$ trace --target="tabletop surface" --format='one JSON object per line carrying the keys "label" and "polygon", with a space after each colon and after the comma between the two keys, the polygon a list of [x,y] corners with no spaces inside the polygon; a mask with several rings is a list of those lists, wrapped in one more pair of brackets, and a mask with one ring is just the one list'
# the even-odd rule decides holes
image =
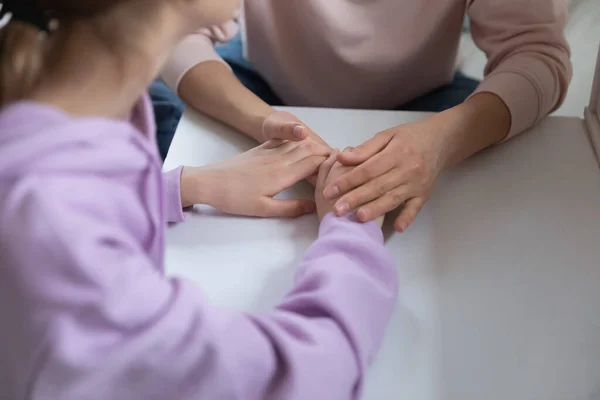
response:
{"label": "tabletop surface", "polygon": [[[549,118],[532,131],[469,159],[442,175],[430,200],[406,234],[392,233],[390,217],[384,228],[386,243],[396,260],[400,282],[400,296],[383,345],[367,379],[365,399],[458,400],[553,400],[600,400],[600,170],[579,118]],[[290,288],[295,266],[316,237],[318,226],[316,215],[292,220],[268,220],[225,216],[206,206],[197,206],[184,222],[167,230],[167,273],[195,280],[215,305],[253,312],[269,311]],[[220,161],[254,146],[250,140],[195,112],[186,111],[174,140],[164,169],[182,165],[202,165]],[[333,146],[357,145],[380,130],[425,117],[422,113],[304,109],[291,110]],[[309,184],[301,183],[282,196],[312,196]]]}

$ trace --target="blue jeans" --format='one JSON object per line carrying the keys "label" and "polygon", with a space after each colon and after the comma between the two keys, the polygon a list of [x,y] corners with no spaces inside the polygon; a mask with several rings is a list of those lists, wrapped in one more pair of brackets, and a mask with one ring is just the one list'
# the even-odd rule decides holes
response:
{"label": "blue jeans", "polygon": [[[440,112],[460,104],[472,94],[480,82],[456,71],[453,81],[449,84],[434,90],[403,105],[398,105],[397,110]],[[151,85],[150,92],[154,106],[156,116],[158,143],[161,156],[165,158],[180,118],[184,108],[184,104],[163,82],[157,81]],[[216,49],[219,55],[228,63],[239,80],[251,91],[270,105],[277,106],[284,105],[280,98],[276,95],[264,79],[257,73],[249,62],[243,58],[242,43],[239,35],[228,43],[217,45]]]}
{"label": "blue jeans", "polygon": [[[469,95],[471,95],[479,84],[478,80],[469,77],[460,72],[456,72],[453,81],[449,84],[434,90],[403,105],[397,107],[398,110],[440,112],[460,104],[466,100]],[[220,56],[229,64],[240,81],[255,94],[266,102],[271,105],[284,105],[280,99],[273,91],[262,77],[255,71],[250,63],[243,58],[242,42],[239,34],[236,38],[225,44],[217,45],[216,49]]]}
{"label": "blue jeans", "polygon": [[157,143],[159,152],[163,162],[166,157],[177,127],[184,110],[185,105],[181,99],[167,86],[161,80],[155,80],[149,88],[149,93],[152,100],[155,115],[155,119],[157,130]]}

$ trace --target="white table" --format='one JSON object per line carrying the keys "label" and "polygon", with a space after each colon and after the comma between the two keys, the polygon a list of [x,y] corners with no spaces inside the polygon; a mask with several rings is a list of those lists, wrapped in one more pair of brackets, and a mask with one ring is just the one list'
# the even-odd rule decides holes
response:
{"label": "white table", "polygon": [[[395,255],[400,278],[400,297],[382,349],[368,377],[365,399],[458,400],[600,400],[600,171],[579,118],[550,118],[533,131],[475,157],[443,175],[432,197],[412,227],[405,234],[394,234],[386,223],[387,246]],[[216,305],[257,312],[270,309],[290,287],[295,265],[317,234],[317,217],[309,216],[294,220],[265,220],[224,216],[207,207],[197,207],[186,222],[168,230],[167,271],[195,280]],[[187,111],[180,125],[164,168],[180,165],[200,165],[220,161],[254,145],[251,141],[198,114]],[[419,113],[295,109],[291,110],[334,146],[357,145],[381,129],[424,117]],[[310,187],[303,183],[289,192],[310,196]]]}

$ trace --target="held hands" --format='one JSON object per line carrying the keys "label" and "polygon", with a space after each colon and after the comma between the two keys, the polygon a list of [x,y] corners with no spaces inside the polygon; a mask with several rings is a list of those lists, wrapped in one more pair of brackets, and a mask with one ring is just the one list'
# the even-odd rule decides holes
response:
{"label": "held hands", "polygon": [[285,200],[277,200],[273,197],[298,182],[316,173],[331,152],[328,147],[309,140],[294,142],[278,140],[270,140],[261,145],[224,162],[203,167],[184,167],[182,174],[181,187],[182,203],[184,207],[196,204],[205,204],[210,205],[223,212],[240,215],[263,217],[295,217],[314,212],[316,207],[313,201],[301,199]]}
{"label": "held hands", "polygon": [[[321,220],[328,214],[334,211],[334,203],[324,197],[323,193],[326,186],[340,177],[352,171],[354,167],[345,166],[336,161],[336,158],[339,153],[336,149],[331,155],[320,167],[316,184],[315,199],[319,219]],[[375,219],[380,228],[383,223],[384,217],[383,215]]]}
{"label": "held hands", "polygon": [[395,222],[395,230],[402,232],[412,223],[428,199],[434,184],[442,169],[440,159],[442,149],[441,140],[436,140],[436,134],[439,127],[429,121],[424,121],[395,127],[379,133],[371,139],[354,149],[350,148],[337,155],[337,160],[344,165],[357,167],[328,183],[324,190],[324,197],[335,202],[334,210],[338,217],[356,209],[359,221],[370,221],[404,204],[404,208]]}
{"label": "held hands", "polygon": [[[275,200],[274,196],[301,180],[312,177],[316,186],[316,207],[321,219],[332,210],[339,217],[356,210],[358,220],[364,222],[375,220],[381,225],[384,214],[403,204],[403,210],[395,222],[396,231],[405,231],[428,199],[435,182],[443,167],[444,140],[439,140],[437,133],[444,128],[429,120],[395,127],[381,132],[355,149],[349,148],[328,158],[332,151],[322,140],[293,115],[285,112],[275,112],[264,121],[263,131],[265,139],[271,138],[262,145],[223,163],[202,167],[185,167],[182,174],[182,202],[184,207],[194,204],[208,204],[224,212],[242,215],[264,217],[295,217],[315,211],[315,203],[305,199],[285,200]],[[275,139],[288,137],[295,141]]]}
{"label": "held hands", "polygon": [[[308,127],[304,123],[291,113],[283,111],[277,111],[267,116],[262,125],[262,134],[264,140],[280,139],[285,140],[295,141],[307,139],[329,148],[328,144]],[[307,177],[308,182],[315,186],[317,181],[317,174]]]}

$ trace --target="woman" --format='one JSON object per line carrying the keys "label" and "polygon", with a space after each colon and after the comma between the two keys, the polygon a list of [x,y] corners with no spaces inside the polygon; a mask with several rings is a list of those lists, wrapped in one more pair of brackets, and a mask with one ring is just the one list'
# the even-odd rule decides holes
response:
{"label": "woman", "polygon": [[383,246],[382,232],[376,223],[359,224],[353,216],[338,218],[331,213],[331,204],[318,194],[315,204],[321,220],[320,235],[300,265],[291,291],[272,311],[262,314],[246,314],[213,307],[194,283],[163,275],[165,220],[181,219],[181,207],[196,202],[211,204],[225,211],[250,215],[314,211],[315,203],[277,202],[272,197],[281,187],[318,172],[318,190],[348,170],[309,141],[289,142],[274,140],[224,163],[172,173],[163,179],[156,148],[152,109],[145,91],[178,41],[199,27],[221,23],[233,14],[236,0],[66,0],[28,1],[1,2],[13,20],[0,30],[0,318],[2,325],[0,352],[0,399],[99,399],[339,399],[360,397],[366,371],[378,349],[398,295],[394,264]]}
{"label": "woman", "polygon": [[[477,152],[529,128],[559,106],[564,99],[571,76],[570,53],[563,34],[566,18],[566,4],[561,0],[387,0],[374,2],[303,0],[274,1],[268,0],[246,0],[237,20],[242,24],[241,42],[235,20],[191,34],[180,45],[161,76],[188,104],[262,142],[268,139],[264,134],[264,123],[277,132],[279,124],[301,122],[289,113],[276,113],[270,105],[398,109],[441,112],[419,122],[391,127],[360,146],[337,156],[341,163],[358,167],[329,185],[324,192],[328,198],[336,200],[336,215],[342,215],[357,208],[359,220],[368,221],[404,203],[404,208],[394,224],[398,231],[405,230],[426,202],[441,172]],[[453,72],[464,15],[469,17],[473,39],[489,58],[481,84]],[[323,142],[316,133],[304,127],[313,140]],[[233,39],[228,45],[212,46]]]}

